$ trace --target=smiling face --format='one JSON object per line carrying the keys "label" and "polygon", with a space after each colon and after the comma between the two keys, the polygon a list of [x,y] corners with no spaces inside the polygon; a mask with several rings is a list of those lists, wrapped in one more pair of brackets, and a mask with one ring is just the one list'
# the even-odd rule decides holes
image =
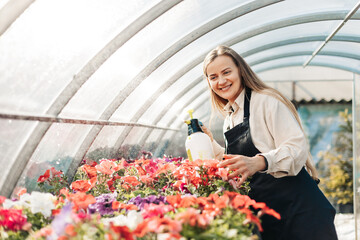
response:
{"label": "smiling face", "polygon": [[241,92],[242,88],[241,83],[239,70],[232,58],[226,55],[222,55],[217,57],[210,63],[208,65],[206,69],[207,76],[210,86],[215,93],[222,98],[227,100],[232,104]]}

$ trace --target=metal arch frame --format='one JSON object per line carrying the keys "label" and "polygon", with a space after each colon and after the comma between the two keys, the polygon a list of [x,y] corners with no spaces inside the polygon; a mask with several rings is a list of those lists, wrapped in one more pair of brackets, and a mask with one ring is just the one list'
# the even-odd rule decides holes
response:
{"label": "metal arch frame", "polygon": [[[295,38],[284,40],[282,40],[258,47],[245,52],[245,53],[241,54],[241,56],[246,57],[259,52],[267,50],[272,48],[298,43],[316,41],[324,40],[326,37],[326,35],[320,35],[316,36],[310,36],[299,38]],[[335,41],[356,42],[360,43],[360,37],[356,37],[344,35],[337,35],[331,40]],[[178,94],[171,103],[167,105],[159,115],[152,123],[152,124],[156,124],[162,117],[167,110],[169,105],[170,106],[175,103],[175,99],[177,99],[179,95],[181,96],[183,92],[186,92],[186,88],[179,94]],[[151,133],[154,129],[148,129],[148,130],[139,143],[140,146],[143,146]],[[310,54],[312,53],[311,51]]]}
{"label": "metal arch frame", "polygon": [[[238,17],[261,8],[284,0],[260,0],[262,1],[251,2],[231,10],[203,25],[188,34],[164,51],[153,60],[139,73],[131,80],[129,85],[119,93],[103,112],[100,119],[110,119],[110,118],[123,102],[140,83],[144,80],[154,71],[170,58],[182,49],[197,39],[214,29]],[[87,135],[75,156],[73,161],[70,166],[68,173],[69,178],[75,174],[75,170],[82,159],[101,130],[102,127],[94,126]],[[126,128],[122,132],[126,131],[130,132],[132,128]],[[121,138],[124,140],[127,134],[123,134]],[[165,84],[167,89],[171,84]],[[193,62],[192,62],[187,66],[192,66]],[[182,74],[187,73],[184,70]]]}
{"label": "metal arch frame", "polygon": [[[353,68],[337,64],[330,64],[318,62],[314,62],[309,65],[310,66],[316,66],[333,68],[347,71],[355,73],[360,74],[360,69]],[[253,70],[257,73],[259,73],[270,70],[281,68],[296,66],[299,66],[298,63],[293,62],[293,63],[280,64],[276,64],[272,66],[260,68],[255,70]],[[251,67],[254,69],[257,67],[253,66]]]}
{"label": "metal arch frame", "polygon": [[[277,59],[278,59],[295,56],[299,56],[303,55],[306,56],[312,54],[313,51],[300,51],[296,52],[291,52],[275,55],[251,62],[250,60],[248,63],[251,67],[252,66]],[[346,58],[358,60],[360,60],[360,55],[355,54],[338,52],[332,51],[323,51],[319,53],[318,54],[318,55],[331,56],[341,57]]]}
{"label": "metal arch frame", "polygon": [[[260,27],[243,34],[238,35],[231,39],[225,42],[225,45],[233,45],[239,42],[257,35],[273,30],[289,26],[311,22],[319,21],[336,20],[341,20],[347,15],[347,11],[343,10],[344,11],[332,11],[326,12],[306,14],[302,15],[279,20],[269,24],[265,24]],[[204,54],[197,58],[183,68],[179,71],[184,71],[185,67],[185,72],[189,70],[187,66],[197,65],[191,63],[198,61],[197,63],[200,63],[202,61],[206,54]],[[121,143],[119,143],[115,146],[121,146],[122,142],[125,140],[126,136],[121,136],[120,139]],[[352,19],[360,19],[360,14],[356,14]],[[127,130],[127,135],[131,130],[131,129]],[[162,89],[163,92],[167,89]],[[138,121],[133,119],[131,120]],[[155,94],[159,94],[158,92]]]}
{"label": "metal arch frame", "polygon": [[[150,23],[183,0],[164,0],[154,6],[143,14],[123,30],[102,49],[86,64],[58,96],[45,114],[55,115],[56,117],[80,88],[101,65],[119,48],[127,41]],[[30,159],[33,153],[52,124],[46,123],[38,123],[32,132],[29,136],[16,158],[12,166],[7,174],[7,184],[0,183],[0,193],[5,196],[10,196],[12,191],[20,177],[23,170]]]}
{"label": "metal arch frame", "polygon": [[27,8],[36,0],[12,0],[8,2],[0,9],[0,37],[4,33]]}
{"label": "metal arch frame", "polygon": [[[249,50],[241,54],[241,56],[245,58],[246,57],[256,53],[270,49],[277,47],[293,44],[306,42],[317,41],[323,41],[326,37],[326,35],[318,35],[316,36],[311,36],[296,38],[287,39],[274,42]],[[359,37],[355,36],[341,35],[337,35],[332,38],[332,41],[349,42],[353,42],[360,43],[360,35]]]}

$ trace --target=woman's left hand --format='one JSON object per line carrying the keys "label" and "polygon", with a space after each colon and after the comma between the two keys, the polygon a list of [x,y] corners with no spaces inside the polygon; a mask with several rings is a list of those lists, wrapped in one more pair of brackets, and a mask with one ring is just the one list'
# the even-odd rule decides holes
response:
{"label": "woman's left hand", "polygon": [[225,154],[222,156],[226,159],[217,166],[219,167],[227,167],[229,171],[232,170],[236,170],[227,177],[230,179],[236,176],[241,176],[239,184],[243,184],[249,176],[251,176],[257,172],[265,169],[266,166],[264,157],[260,155],[257,155],[253,157],[249,157],[241,155],[237,155]]}

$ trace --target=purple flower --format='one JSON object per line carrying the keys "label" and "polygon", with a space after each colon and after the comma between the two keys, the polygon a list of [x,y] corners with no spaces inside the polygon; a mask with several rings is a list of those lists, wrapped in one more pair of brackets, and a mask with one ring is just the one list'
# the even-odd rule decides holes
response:
{"label": "purple flower", "polygon": [[56,239],[63,234],[64,234],[66,226],[72,221],[71,216],[72,210],[72,206],[71,202],[67,202],[63,207],[60,212],[54,219],[51,224],[51,226],[54,232],[55,233],[48,238],[49,239]]}
{"label": "purple flower", "polygon": [[139,195],[131,199],[126,203],[128,204],[132,204],[136,205],[140,210],[144,209],[145,204],[151,204],[149,203],[160,204],[162,201],[162,203],[166,203],[166,197],[164,196],[149,195],[148,197],[141,198],[141,196]]}
{"label": "purple flower", "polygon": [[107,215],[111,215],[115,212],[114,211],[112,208],[112,201],[113,203],[116,199],[116,193],[112,194],[103,194],[95,198],[96,199],[96,203],[89,205],[88,208],[89,212],[92,213],[99,212],[102,216]]}

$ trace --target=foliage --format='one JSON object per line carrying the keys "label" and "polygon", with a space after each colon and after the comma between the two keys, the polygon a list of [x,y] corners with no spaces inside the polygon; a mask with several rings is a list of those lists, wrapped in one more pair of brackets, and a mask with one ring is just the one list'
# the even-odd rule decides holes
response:
{"label": "foliage", "polygon": [[63,172],[52,168],[48,169],[38,179],[38,183],[46,193],[36,192],[28,193],[24,190],[20,191],[17,201],[10,200],[0,196],[0,218],[1,222],[0,233],[1,239],[58,239],[62,240],[73,239],[185,239],[257,239],[257,236],[252,234],[254,227],[262,230],[260,218],[263,214],[268,214],[280,219],[280,215],[262,203],[258,203],[247,196],[249,190],[248,183],[239,186],[238,182],[239,178],[228,179],[229,172],[225,168],[217,168],[218,160],[199,160],[191,161],[181,158],[162,158],[152,159],[152,154],[148,152],[142,152],[140,158],[136,160],[114,159],[101,159],[97,162],[93,161],[84,161],[77,171],[74,181],[68,187]]}
{"label": "foliage", "polygon": [[352,117],[346,109],[344,112],[340,112],[341,121],[340,130],[335,135],[333,148],[320,154],[324,165],[325,165],[330,167],[325,168],[324,175],[321,186],[323,189],[326,196],[335,204],[353,204],[353,166],[352,164],[353,160],[352,123]]}

